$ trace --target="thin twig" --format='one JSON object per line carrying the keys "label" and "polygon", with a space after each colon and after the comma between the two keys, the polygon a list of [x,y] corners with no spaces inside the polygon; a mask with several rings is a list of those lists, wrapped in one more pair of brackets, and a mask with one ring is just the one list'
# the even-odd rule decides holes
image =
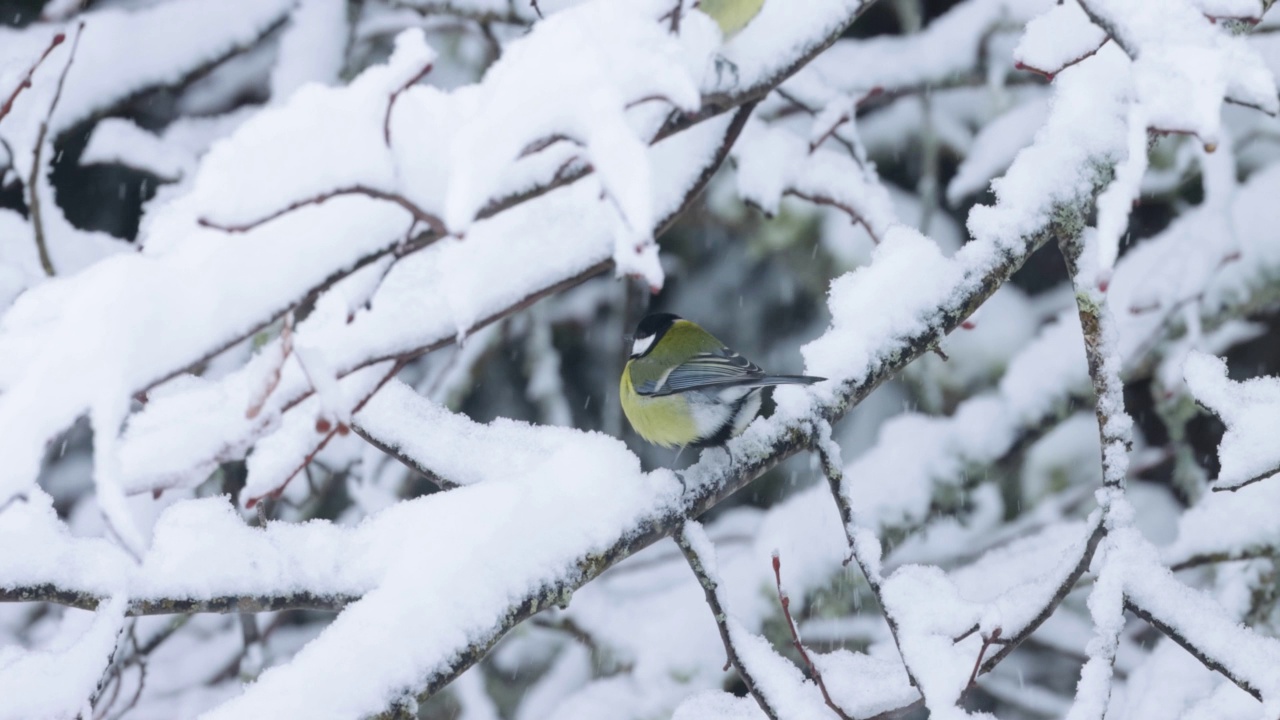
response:
{"label": "thin twig", "polygon": [[814,681],[820,690],[826,705],[843,720],[853,720],[834,701],[831,697],[821,674],[809,655],[801,641],[794,620],[790,611],[790,599],[781,586],[780,567],[780,554],[775,550],[772,555],[772,565],[775,577],[777,592],[783,613],[792,638],[793,645],[807,666]]}
{"label": "thin twig", "polygon": [[786,194],[791,195],[818,205],[823,205],[833,207],[845,213],[855,223],[863,226],[874,243],[879,244],[881,239],[872,227],[853,207],[842,201],[829,197],[808,193],[795,189],[787,189]]}
{"label": "thin twig", "polygon": [[1095,55],[1104,46],[1112,39],[1108,35],[1098,46],[1076,57],[1070,59],[1062,63],[1059,67],[1051,69],[1047,68],[1040,68],[1020,62],[1015,63],[1015,69],[1037,74],[1051,81],[1061,72]]}
{"label": "thin twig", "polygon": [[663,20],[669,20],[669,32],[674,35],[679,35],[683,11],[684,0],[675,0],[673,8],[658,19]]}
{"label": "thin twig", "polygon": [[281,351],[278,361],[274,363],[262,388],[246,410],[245,417],[249,419],[254,419],[260,414],[272,392],[276,389],[281,379],[283,366],[287,361],[292,351],[292,334],[294,322],[294,313],[291,311],[286,314],[280,335],[280,343]]}
{"label": "thin twig", "polygon": [[983,641],[976,659],[969,679],[966,688],[970,688],[974,686],[978,675],[980,671],[981,664],[986,652],[991,645],[1001,643],[1000,639],[1001,629],[996,627],[990,636],[985,636],[981,639]]}
{"label": "thin twig", "polygon": [[1219,673],[1259,701],[1265,700],[1260,690],[1252,684],[1231,671],[1199,648],[1174,627],[1164,622],[1156,615],[1152,613],[1146,608],[1134,602],[1132,598],[1126,597],[1125,602],[1125,609],[1130,611],[1179,645],[1204,665],[1208,669]]}
{"label": "thin twig", "polygon": [[134,694],[126,705],[113,715],[112,720],[121,720],[133,709],[137,706],[145,686],[148,664],[146,660],[140,658],[135,664],[139,671],[139,676],[137,685]]}
{"label": "thin twig", "polygon": [[436,234],[442,236],[448,234],[443,222],[440,218],[422,208],[402,195],[358,184],[324,192],[306,199],[296,201],[283,208],[258,219],[244,223],[234,224],[224,224],[202,217],[197,222],[202,226],[230,233],[244,233],[303,207],[322,204],[336,197],[354,195],[360,195],[397,204],[408,212],[417,220],[425,224]]}
{"label": "thin twig", "polygon": [[81,21],[78,25],[75,37],[69,50],[67,62],[61,73],[51,102],[45,117],[40,125],[35,144],[33,160],[28,186],[30,215],[34,238],[42,268],[47,276],[52,277],[56,274],[48,249],[44,228],[40,198],[40,181],[43,176],[43,150],[47,136],[48,128],[60,99],[68,72],[73,63],[85,23]]}
{"label": "thin twig", "polygon": [[60,32],[54,35],[44,51],[28,70],[22,79],[13,90],[0,108],[0,121],[9,114],[16,99],[23,91],[31,87],[31,81],[34,73],[55,48],[65,41],[65,33]]}
{"label": "thin twig", "polygon": [[[276,488],[265,494],[248,498],[245,503],[245,508],[252,508],[264,498],[278,498],[289,482],[307,467],[335,436],[349,434],[351,427],[343,423],[323,426],[317,423],[316,429],[322,436],[313,448]],[[405,359],[394,362],[388,370],[378,381],[373,388],[360,399],[351,409],[351,415],[357,414],[379,390],[402,370],[409,360]]]}
{"label": "thin twig", "polygon": [[1225,486],[1215,484],[1209,488],[1214,492],[1235,492],[1243,488],[1253,484],[1273,477],[1280,473],[1280,468],[1272,468],[1247,479],[1235,485]]}
{"label": "thin twig", "polygon": [[422,80],[426,75],[430,73],[433,67],[433,63],[427,63],[420,71],[398,88],[391,93],[388,100],[386,110],[384,116],[383,128],[384,142],[389,149],[391,145],[391,135],[390,124],[392,112],[397,100],[401,94]]}

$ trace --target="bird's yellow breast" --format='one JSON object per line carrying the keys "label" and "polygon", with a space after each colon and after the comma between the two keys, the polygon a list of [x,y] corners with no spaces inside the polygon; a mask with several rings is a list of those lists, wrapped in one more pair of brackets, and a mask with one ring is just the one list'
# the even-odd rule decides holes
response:
{"label": "bird's yellow breast", "polygon": [[698,431],[686,399],[678,394],[655,397],[642,396],[635,391],[631,376],[631,362],[628,362],[622,374],[620,385],[620,400],[626,417],[638,434],[648,442],[667,447],[683,446],[692,442],[698,438]]}
{"label": "bird's yellow breast", "polygon": [[763,6],[764,0],[701,0],[699,8],[718,23],[726,39],[740,31],[756,16]]}

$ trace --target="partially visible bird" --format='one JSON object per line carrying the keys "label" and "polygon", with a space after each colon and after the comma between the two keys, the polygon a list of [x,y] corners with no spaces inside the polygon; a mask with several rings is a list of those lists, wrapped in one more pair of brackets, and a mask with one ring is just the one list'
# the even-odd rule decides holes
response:
{"label": "partially visible bird", "polygon": [[700,0],[697,7],[717,22],[726,40],[739,32],[757,15],[764,4],[764,0]]}
{"label": "partially visible bird", "polygon": [[650,314],[640,321],[634,335],[632,353],[623,370],[620,385],[620,399],[625,414],[635,431],[648,442],[667,447],[690,446],[697,448],[719,445],[744,431],[760,410],[762,388],[783,384],[812,384],[825,378],[791,375],[768,375],[761,368],[732,350],[697,324],[670,313]]}

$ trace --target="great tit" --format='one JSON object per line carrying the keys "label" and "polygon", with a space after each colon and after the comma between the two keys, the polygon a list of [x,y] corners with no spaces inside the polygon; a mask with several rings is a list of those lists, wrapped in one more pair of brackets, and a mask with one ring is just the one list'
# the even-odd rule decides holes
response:
{"label": "great tit", "polygon": [[732,350],[697,324],[670,313],[650,314],[640,321],[634,334],[632,353],[623,370],[620,385],[621,406],[632,426],[645,441],[666,447],[687,446],[698,448],[716,446],[743,432],[760,410],[762,388],[781,384],[812,384],[825,378],[790,375],[768,375],[761,368]]}
{"label": "great tit", "polygon": [[741,31],[758,13],[764,4],[764,0],[700,0],[698,8],[715,20],[720,27],[725,38],[729,38]]}

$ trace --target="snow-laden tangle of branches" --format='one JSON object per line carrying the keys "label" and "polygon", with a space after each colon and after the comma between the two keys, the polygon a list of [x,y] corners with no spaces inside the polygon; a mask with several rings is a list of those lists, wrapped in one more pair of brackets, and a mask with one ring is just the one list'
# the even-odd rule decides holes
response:
{"label": "snow-laden tangle of branches", "polygon": [[[923,705],[937,718],[960,717],[975,686],[1027,714],[1072,717],[1275,717],[1280,710],[1280,642],[1244,624],[1271,580],[1246,562],[1207,576],[1171,572],[1275,554],[1279,456],[1268,434],[1280,412],[1276,380],[1231,381],[1215,354],[1257,332],[1241,319],[1279,299],[1276,46],[1262,0],[1066,1],[965,0],[913,33],[861,40],[844,36],[872,0],[769,1],[744,32],[726,40],[693,3],[662,0],[401,2],[350,9],[340,1],[176,0],[133,9],[80,9],[75,2],[50,2],[42,23],[0,31],[0,182],[20,187],[26,212],[1,210],[4,315],[0,335],[0,599],[80,607],[55,621],[0,615],[0,716],[311,717],[406,716],[446,687],[468,719],[499,716],[478,662],[518,625],[492,661],[501,669],[558,648],[515,717],[850,718],[892,716]],[[774,413],[684,471],[648,470],[621,441],[602,433],[503,420],[477,424],[399,377],[422,356],[458,342],[458,366],[493,342],[494,324],[607,272],[663,287],[658,238],[732,159],[740,199],[773,214],[798,197],[858,226],[877,244],[866,263],[831,282],[828,328],[801,349],[806,372],[831,379],[810,389],[780,388]],[[844,459],[833,425],[916,358],[947,349],[953,329],[1013,322],[998,310],[970,318],[1044,244],[1061,249],[1075,301],[1009,353],[999,383],[963,399],[947,417],[908,412],[889,420],[866,451]],[[1211,485],[1180,465],[1188,508],[1161,547],[1140,530],[1152,494],[1127,488],[1136,444],[1122,389],[1131,377],[1152,376],[1172,416],[1193,397],[1225,420],[1221,475]],[[142,167],[167,183],[147,205],[136,246],[68,222],[50,180],[59,136],[92,124],[82,161]],[[930,238],[910,225],[869,158],[916,134],[964,156],[944,196],[952,204],[992,186],[995,198],[968,213],[967,243]],[[310,465],[328,446],[365,442],[426,475],[441,491],[402,501],[371,471],[347,490],[357,501],[342,522],[249,521],[238,509],[309,498]],[[1050,432],[1094,448],[1100,485],[1047,488],[1010,522],[987,475]],[[92,427],[91,501],[102,522],[73,532],[40,469],[79,417]],[[820,478],[767,511],[729,511],[704,527],[694,519],[792,455],[809,454]],[[1193,165],[1203,177],[1204,201],[1120,257],[1131,208],[1141,194],[1168,192]],[[1062,650],[1090,633],[1072,698],[1017,656],[1028,642]],[[183,115],[158,132],[112,114],[131,98],[157,87],[183,87]],[[850,571],[875,611],[804,619],[802,607]],[[445,23],[461,26],[489,67],[472,83],[426,40]],[[253,614],[291,609],[338,612],[332,623],[267,643]],[[196,488],[246,456],[247,475],[236,496],[197,497]],[[1153,137],[1182,135],[1174,169],[1148,166]],[[528,309],[528,347],[549,347],[546,310]],[[229,104],[251,76],[266,74],[263,104]],[[360,57],[371,37],[395,35],[387,58]],[[1127,610],[1163,635],[1142,648]],[[1094,405],[1096,423],[1065,415],[1072,401]],[[551,391],[541,395],[553,417],[572,417]],[[245,613],[233,633],[207,614]],[[813,649],[825,634],[858,648]],[[766,638],[779,619],[790,651]],[[747,694],[724,690],[730,666]],[[1079,589],[1088,609],[1063,605]],[[967,524],[946,520],[969,504]]]}

